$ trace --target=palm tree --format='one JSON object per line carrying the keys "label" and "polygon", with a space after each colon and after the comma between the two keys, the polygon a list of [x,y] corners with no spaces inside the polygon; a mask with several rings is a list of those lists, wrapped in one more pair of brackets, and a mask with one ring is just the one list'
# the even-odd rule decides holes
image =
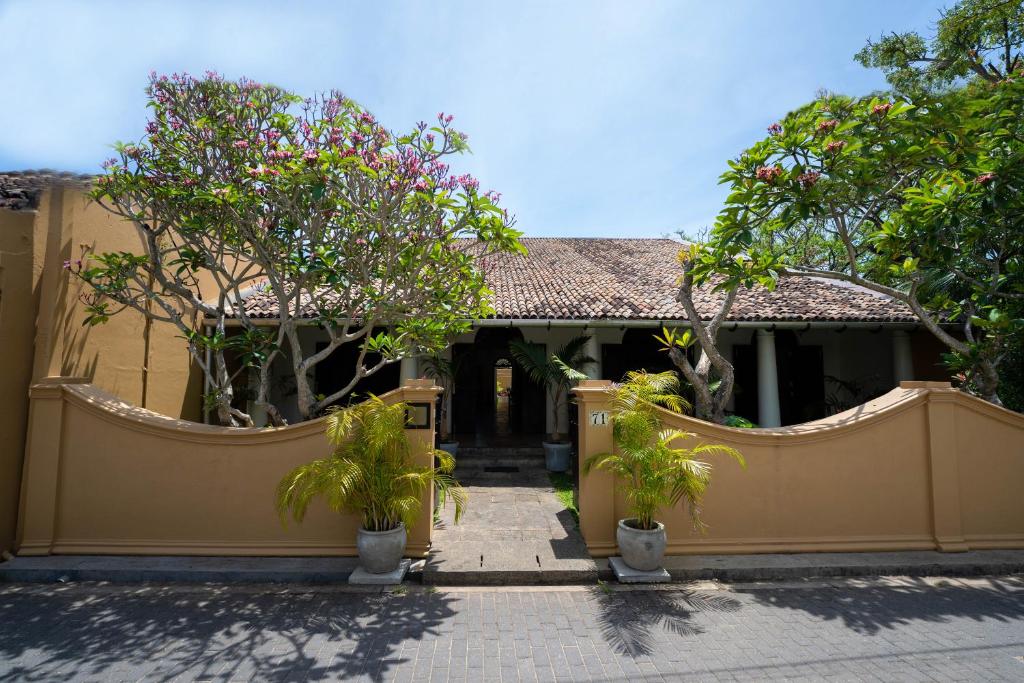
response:
{"label": "palm tree", "polygon": [[516,340],[510,343],[510,351],[513,358],[527,374],[531,380],[545,387],[551,400],[553,420],[552,442],[563,441],[565,434],[559,431],[560,423],[560,411],[572,383],[588,378],[580,369],[598,361],[585,353],[584,349],[591,336],[581,335],[570,340],[555,353],[548,357],[543,347]]}
{"label": "palm tree", "polygon": [[655,517],[659,509],[669,509],[682,502],[686,504],[696,527],[702,527],[699,514],[700,502],[710,482],[711,466],[697,457],[710,454],[730,455],[745,466],[742,455],[734,449],[723,445],[699,443],[691,448],[677,447],[676,443],[696,438],[694,434],[678,430],[662,428],[662,421],[655,406],[660,405],[674,412],[680,412],[688,405],[679,395],[679,378],[674,372],[654,373],[639,371],[627,373],[625,381],[614,389],[612,404],[612,421],[615,452],[598,454],[588,458],[584,464],[585,470],[600,469],[614,473],[624,495],[636,528],[647,531],[657,528]]}
{"label": "palm tree", "polygon": [[337,512],[359,515],[366,531],[390,531],[403,522],[406,528],[411,527],[420,512],[422,494],[431,483],[437,484],[442,501],[450,496],[456,505],[455,520],[460,519],[466,503],[465,491],[451,475],[455,465],[454,458],[444,451],[432,451],[438,467],[413,464],[405,431],[406,403],[388,404],[373,394],[367,401],[334,411],[327,418],[326,434],[334,449],[331,455],[296,468],[281,480],[277,490],[277,509],[283,518],[290,512],[296,521],[302,521],[311,500],[322,495],[331,509]]}

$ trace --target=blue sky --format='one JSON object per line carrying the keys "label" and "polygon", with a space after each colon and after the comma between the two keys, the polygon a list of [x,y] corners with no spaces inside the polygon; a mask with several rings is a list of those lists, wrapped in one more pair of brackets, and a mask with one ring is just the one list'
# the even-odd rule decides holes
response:
{"label": "blue sky", "polygon": [[146,118],[143,89],[148,71],[201,73],[207,69],[280,85],[304,95],[335,87],[370,108],[387,126],[401,130],[440,111],[454,113],[459,127],[469,134],[473,153],[452,165],[479,176],[483,188],[498,190],[528,236],[658,236],[711,224],[725,194],[716,183],[728,160],[764,134],[767,125],[823,88],[858,95],[885,86],[881,76],[851,61],[867,37],[898,29],[928,30],[944,2],[929,0],[783,0],[583,2],[270,2],[65,2],[0,0],[0,131],[0,171],[45,167],[86,172],[97,171],[113,141],[139,138]]}

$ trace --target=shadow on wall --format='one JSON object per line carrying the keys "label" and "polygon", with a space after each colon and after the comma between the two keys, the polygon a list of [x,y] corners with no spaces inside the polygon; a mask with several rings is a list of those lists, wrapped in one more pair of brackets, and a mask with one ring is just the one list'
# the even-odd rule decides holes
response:
{"label": "shadow on wall", "polygon": [[[402,643],[440,636],[442,624],[455,615],[452,596],[419,592],[402,595],[337,592],[257,592],[213,587],[141,588],[134,590],[117,587],[90,589],[89,595],[99,599],[86,600],[74,587],[29,587],[7,591],[1,603],[4,622],[19,626],[0,630],[0,677],[12,680],[92,679],[116,677],[173,679],[254,678],[261,680],[291,680],[299,671],[305,680],[365,678],[391,681],[396,666],[413,664],[401,655]],[[339,653],[334,657],[316,657],[324,648]]]}
{"label": "shadow on wall", "polygon": [[[54,311],[60,320],[53,327],[53,334],[60,334],[63,338],[61,346],[60,376],[82,377],[90,380],[94,379],[99,357],[95,350],[89,358],[86,353],[89,341],[91,326],[83,324],[85,316],[75,304],[85,291],[83,283],[77,281],[73,282],[69,273],[64,272],[59,279],[59,288],[56,301],[67,302],[65,309]],[[79,257],[71,253],[71,244],[65,244],[62,248],[62,261]],[[116,387],[110,390],[116,392]]]}

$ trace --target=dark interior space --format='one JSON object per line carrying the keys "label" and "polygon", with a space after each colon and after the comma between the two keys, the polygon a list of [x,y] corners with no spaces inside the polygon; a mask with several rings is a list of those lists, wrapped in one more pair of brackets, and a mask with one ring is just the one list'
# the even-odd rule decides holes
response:
{"label": "dark interior space", "polygon": [[[454,344],[452,348],[453,359],[458,367],[452,404],[453,433],[470,435],[483,434],[542,434],[545,429],[545,393],[543,387],[533,382],[517,364],[511,361],[509,343],[514,340],[524,340],[521,331],[514,328],[482,328],[477,333],[473,343]],[[498,370],[511,372],[511,382],[505,382],[503,396],[498,396]],[[502,411],[500,422],[498,407],[500,401]]]}
{"label": "dark interior space", "polygon": [[[798,424],[826,416],[824,362],[822,345],[801,345],[797,334],[790,330],[776,330],[775,334],[775,345],[781,421],[783,425]],[[734,399],[734,413],[756,423],[760,421],[758,402],[756,332],[752,332],[749,343],[732,345],[732,358],[735,374]]]}
{"label": "dark interior space", "polygon": [[[316,390],[318,394],[329,395],[347,385],[354,375],[360,345],[354,342],[341,345],[329,356],[314,367]],[[388,364],[371,375],[360,380],[351,392],[339,402],[345,405],[364,400],[370,394],[379,395],[398,388],[400,381],[400,364],[396,362]],[[369,369],[381,360],[378,354],[367,353],[364,364]],[[315,349],[319,351],[326,347],[326,342],[318,342]],[[375,334],[383,330],[374,330]]]}

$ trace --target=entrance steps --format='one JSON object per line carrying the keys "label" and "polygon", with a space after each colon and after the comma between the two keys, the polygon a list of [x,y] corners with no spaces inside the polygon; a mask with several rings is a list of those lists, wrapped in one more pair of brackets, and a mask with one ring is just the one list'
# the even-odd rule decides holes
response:
{"label": "entrance steps", "polygon": [[[423,569],[422,582],[427,585],[471,586],[504,585],[549,585],[594,584],[599,576],[598,563],[590,557],[584,546],[569,539],[520,539],[502,540],[451,540],[441,544],[432,553]],[[495,530],[499,533],[509,530]]]}
{"label": "entrance steps", "polygon": [[483,459],[501,460],[506,459],[521,459],[534,462],[543,462],[544,452],[541,446],[531,447],[533,446],[502,447],[460,446],[457,455],[457,460],[466,459],[472,461]]}
{"label": "entrance steps", "polygon": [[559,500],[544,465],[543,450],[539,448],[468,448],[469,454],[458,453],[455,476],[467,490],[468,502],[466,513],[459,524],[454,524],[452,505],[440,511],[440,520],[435,526],[432,549],[422,573],[422,583],[430,585],[497,585],[594,583],[598,577],[598,565],[590,556],[572,515]]}
{"label": "entrance steps", "polygon": [[491,474],[521,474],[532,483],[547,484],[544,468],[544,456],[542,447],[460,447],[456,457],[456,477],[471,480]]}

